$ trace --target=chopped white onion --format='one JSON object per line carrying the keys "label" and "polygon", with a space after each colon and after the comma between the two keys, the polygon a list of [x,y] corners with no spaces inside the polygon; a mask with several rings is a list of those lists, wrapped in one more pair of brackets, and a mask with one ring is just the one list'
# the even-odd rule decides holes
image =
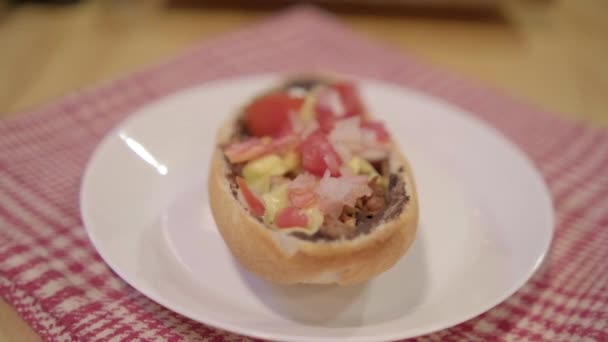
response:
{"label": "chopped white onion", "polygon": [[343,104],[339,94],[334,90],[330,88],[326,88],[319,93],[317,100],[319,105],[326,108],[330,111],[337,117],[344,117],[346,111]]}
{"label": "chopped white onion", "polygon": [[378,142],[376,135],[373,131],[360,128],[360,117],[356,116],[354,117],[337,121],[334,128],[329,135],[329,140],[337,153],[338,153],[344,162],[346,162],[351,159],[353,155],[358,155],[368,160],[374,161],[383,159],[387,157],[390,150],[390,145]]}
{"label": "chopped white onion", "polygon": [[372,191],[368,184],[368,178],[364,176],[349,174],[342,175],[341,177],[331,177],[327,170],[322,179],[320,180],[316,191],[319,198],[320,209],[327,215],[336,218],[340,216],[342,209],[345,205],[354,206],[358,198],[371,195]]}

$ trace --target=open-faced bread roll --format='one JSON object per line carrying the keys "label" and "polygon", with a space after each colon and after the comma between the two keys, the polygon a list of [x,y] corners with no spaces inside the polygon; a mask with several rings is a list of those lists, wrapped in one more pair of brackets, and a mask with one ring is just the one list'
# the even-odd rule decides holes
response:
{"label": "open-faced bread roll", "polygon": [[414,180],[407,161],[382,124],[373,120],[364,106],[353,83],[312,77],[291,79],[252,100],[236,115],[227,120],[218,133],[216,148],[212,158],[210,176],[208,182],[212,212],[222,237],[235,257],[246,269],[271,282],[287,284],[300,283],[326,283],[352,284],[368,280],[393,266],[408,249],[415,237],[418,219],[418,205]]}

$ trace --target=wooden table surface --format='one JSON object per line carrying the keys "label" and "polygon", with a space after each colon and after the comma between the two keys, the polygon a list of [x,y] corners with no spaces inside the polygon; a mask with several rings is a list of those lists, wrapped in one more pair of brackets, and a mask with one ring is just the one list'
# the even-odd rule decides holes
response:
{"label": "wooden table surface", "polygon": [[[608,2],[603,0],[553,1],[536,1],[515,0],[501,3],[499,10],[502,20],[467,16],[406,14],[376,15],[341,10],[337,14],[353,29],[414,53],[456,73],[479,80],[514,96],[525,99],[560,115],[608,128]],[[0,4],[0,118],[16,117],[21,111],[38,106],[81,87],[119,77],[125,73],[167,58],[202,39],[215,36],[262,19],[273,11],[217,8],[189,8],[168,6],[166,1],[115,1],[91,0],[77,5],[51,6],[30,4],[11,8]],[[0,299],[0,341],[37,341],[38,337],[19,317],[11,307]]]}

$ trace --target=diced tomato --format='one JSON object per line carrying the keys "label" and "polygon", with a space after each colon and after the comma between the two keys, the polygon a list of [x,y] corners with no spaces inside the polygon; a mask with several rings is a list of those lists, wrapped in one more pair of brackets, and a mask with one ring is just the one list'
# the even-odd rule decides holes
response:
{"label": "diced tomato", "polygon": [[302,165],[305,170],[317,176],[323,176],[326,170],[329,170],[332,176],[339,176],[340,172],[339,169],[342,163],[340,157],[336,152],[328,140],[326,135],[319,129],[311,134],[300,144],[299,149],[301,153]]}
{"label": "diced tomato", "polygon": [[315,193],[313,192],[290,192],[289,195],[290,200],[293,205],[299,208],[306,208],[313,204],[316,201],[317,197]]}
{"label": "diced tomato", "polygon": [[323,132],[328,133],[334,128],[335,124],[336,118],[333,113],[329,110],[325,108],[319,106],[316,110],[316,117],[320,128]]}
{"label": "diced tomato", "polygon": [[292,207],[288,207],[283,209],[278,212],[275,218],[275,224],[280,228],[302,227],[306,227],[308,223],[308,219],[306,215],[300,212],[298,208]]}
{"label": "diced tomato", "polygon": [[237,183],[245,200],[251,211],[255,216],[261,216],[264,214],[265,208],[263,204],[255,195],[249,188],[245,180],[241,177],[236,177]]}
{"label": "diced tomato", "polygon": [[284,135],[278,138],[272,140],[270,144],[268,153],[280,153],[295,147],[299,141],[299,137],[293,133],[288,135]]}
{"label": "diced tomato", "polygon": [[303,98],[294,97],[284,92],[278,92],[267,95],[256,100],[245,109],[245,120],[247,127],[251,134],[258,137],[267,136],[276,136],[283,132],[291,126],[289,116],[291,112],[297,112],[301,107],[304,101]]}
{"label": "diced tomato", "polygon": [[224,152],[226,156],[230,162],[235,163],[246,161],[260,156],[266,152],[269,147],[271,139],[250,138],[241,142],[236,142],[230,145],[225,148]]}
{"label": "diced tomato", "polygon": [[378,141],[383,143],[388,141],[389,139],[389,134],[382,123],[377,121],[363,121],[360,126],[364,129],[366,129],[374,132]]}
{"label": "diced tomato", "polygon": [[279,138],[291,135],[294,133],[294,129],[292,126],[291,120],[290,122],[282,127],[280,131],[273,136]]}
{"label": "diced tomato", "polygon": [[360,97],[357,87],[353,83],[347,82],[340,82],[332,85],[332,88],[336,90],[340,97],[342,104],[344,108],[345,116],[348,117],[357,115],[361,115],[364,111],[364,106]]}
{"label": "diced tomato", "polygon": [[[316,119],[322,131],[326,133],[330,132],[333,128],[334,124],[338,117],[343,116],[342,109],[333,102],[339,101],[340,103],[339,94],[331,88],[325,88],[317,96],[314,111],[315,111]],[[340,113],[336,113],[337,109]]]}
{"label": "diced tomato", "polygon": [[281,153],[296,146],[299,141],[298,136],[292,134],[290,135],[285,135],[275,139],[267,137],[263,138],[250,138],[244,141],[234,143],[226,147],[224,151],[225,155],[231,163],[237,163],[250,160],[272,153]]}

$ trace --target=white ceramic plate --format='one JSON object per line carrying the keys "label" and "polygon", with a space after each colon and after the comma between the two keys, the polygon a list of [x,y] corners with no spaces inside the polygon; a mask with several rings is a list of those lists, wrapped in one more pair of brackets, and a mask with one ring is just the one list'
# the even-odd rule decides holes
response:
{"label": "white ceramic plate", "polygon": [[209,208],[206,182],[215,133],[222,120],[242,103],[279,80],[277,76],[258,76],[211,83],[174,94],[135,113],[104,139],[95,152],[87,168],[81,190],[81,212],[90,238],[101,255],[114,271],[131,285],[163,306],[203,323],[250,336],[289,341],[363,341],[386,340],[417,336],[452,326],[484,312],[507,298],[525,283],[541,263],[552,239],[553,217],[551,201],[541,177],[522,153],[496,131],[456,108],[430,97],[396,86],[369,80],[361,80],[362,94],[377,118],[384,120],[410,160],[418,186],[421,211],[419,233],[409,252],[394,268],[364,285],[342,288],[331,286],[276,286],[263,282],[237,265],[219,235]]}

